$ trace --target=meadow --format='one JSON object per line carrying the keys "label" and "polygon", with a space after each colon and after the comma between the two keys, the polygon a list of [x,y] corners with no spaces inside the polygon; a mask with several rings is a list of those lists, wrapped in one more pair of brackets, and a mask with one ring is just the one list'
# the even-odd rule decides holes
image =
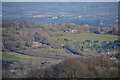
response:
{"label": "meadow", "polygon": [[118,36],[114,35],[110,35],[100,34],[88,33],[84,33],[74,34],[70,33],[63,36],[59,37],[52,37],[50,38],[54,41],[61,39],[64,39],[65,38],[69,40],[83,41],[87,40],[96,41],[97,40],[101,42],[104,41],[109,41],[118,40]]}

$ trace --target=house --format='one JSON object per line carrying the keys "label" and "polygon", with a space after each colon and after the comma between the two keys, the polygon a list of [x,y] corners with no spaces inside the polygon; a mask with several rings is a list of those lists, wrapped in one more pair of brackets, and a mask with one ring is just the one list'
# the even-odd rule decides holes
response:
{"label": "house", "polygon": [[74,33],[78,31],[79,30],[73,30],[69,29],[65,31],[67,32]]}
{"label": "house", "polygon": [[103,32],[102,30],[101,34],[105,34],[104,30]]}
{"label": "house", "polygon": [[42,45],[42,43],[38,42],[34,42],[32,43],[33,45],[31,46],[35,47],[36,45],[36,47]]}
{"label": "house", "polygon": [[39,44],[39,42],[32,42],[35,44]]}
{"label": "house", "polygon": [[68,29],[64,32],[71,32],[71,29]]}
{"label": "house", "polygon": [[109,55],[110,53],[111,52],[106,53]]}
{"label": "house", "polygon": [[77,32],[77,30],[71,30],[72,33]]}
{"label": "house", "polygon": [[118,59],[116,58],[109,58],[113,60]]}
{"label": "house", "polygon": [[12,70],[9,72],[14,73],[15,73],[15,70]]}
{"label": "house", "polygon": [[59,17],[52,17],[52,19],[57,19]]}

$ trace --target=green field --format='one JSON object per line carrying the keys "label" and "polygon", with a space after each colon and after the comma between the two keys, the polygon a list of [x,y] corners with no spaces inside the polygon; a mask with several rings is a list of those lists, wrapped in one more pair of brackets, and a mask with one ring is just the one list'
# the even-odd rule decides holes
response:
{"label": "green field", "polygon": [[17,56],[9,54],[6,52],[2,52],[2,60],[11,60],[18,61],[22,59],[19,57],[15,57]]}
{"label": "green field", "polygon": [[[88,54],[92,54],[96,53],[94,54],[105,52],[109,52],[115,50],[117,50],[117,44],[114,44],[114,41],[117,40],[118,40],[118,36],[114,35],[97,34],[90,33],[86,33],[74,34],[70,33],[63,36],[57,37],[52,37],[50,38],[53,42],[62,46],[67,45],[70,47],[71,47],[72,50],[75,50],[81,53],[85,53],[86,55]],[[112,42],[112,44],[108,44],[111,42]],[[86,41],[90,41],[91,42],[86,42]],[[97,43],[94,42],[98,41],[97,42]],[[104,43],[105,42],[107,43]]]}
{"label": "green field", "polygon": [[112,35],[99,34],[87,33],[82,33],[78,34],[66,34],[65,36],[57,37],[51,37],[50,39],[54,41],[60,39],[64,39],[65,38],[69,40],[73,40],[82,41],[88,40],[95,41],[97,40],[101,42],[104,41],[109,41],[118,40],[118,36]]}

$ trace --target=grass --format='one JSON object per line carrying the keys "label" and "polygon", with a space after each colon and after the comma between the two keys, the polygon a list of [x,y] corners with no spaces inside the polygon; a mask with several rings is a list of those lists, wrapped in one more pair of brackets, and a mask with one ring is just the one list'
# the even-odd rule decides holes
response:
{"label": "grass", "polygon": [[5,60],[13,60],[18,61],[22,59],[18,57],[17,57],[14,55],[6,54],[8,53],[4,52],[2,54],[2,59]]}
{"label": "grass", "polygon": [[[97,40],[101,42],[104,41],[109,41],[118,40],[118,36],[112,35],[99,34],[87,33],[82,33],[78,34],[66,34],[65,36],[57,37],[50,37],[52,38],[50,39],[55,41],[61,39],[65,39],[65,38],[69,40],[70,42],[71,40],[74,41],[72,40],[83,41],[87,40],[96,41]],[[65,42],[65,41],[64,40],[64,42]]]}

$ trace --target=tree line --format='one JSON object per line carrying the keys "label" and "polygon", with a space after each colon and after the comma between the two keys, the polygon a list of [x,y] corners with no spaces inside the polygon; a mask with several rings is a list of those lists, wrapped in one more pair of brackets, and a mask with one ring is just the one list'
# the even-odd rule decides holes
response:
{"label": "tree line", "polygon": [[47,78],[64,78],[73,79],[73,80],[77,78],[117,78],[119,77],[118,68],[118,63],[113,60],[110,59],[106,57],[100,56],[92,56],[90,57],[86,57],[88,58],[84,57],[76,58],[67,59],[63,61],[58,64],[50,66],[50,67],[38,69],[36,69],[38,70],[34,69],[29,72],[28,73],[26,77],[29,78],[44,78],[42,79]]}

